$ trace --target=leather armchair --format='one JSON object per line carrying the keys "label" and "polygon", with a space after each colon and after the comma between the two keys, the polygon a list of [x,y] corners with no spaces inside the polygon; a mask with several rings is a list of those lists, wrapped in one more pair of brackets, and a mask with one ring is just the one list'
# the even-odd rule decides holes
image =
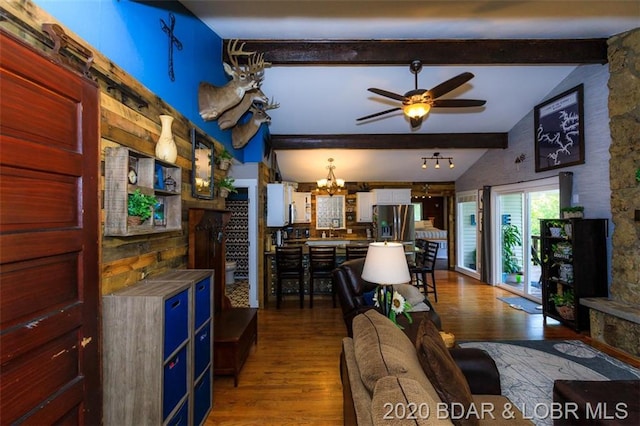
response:
{"label": "leather armchair", "polygon": [[[361,277],[365,259],[361,258],[343,262],[342,264],[333,271],[333,285],[335,285],[343,314],[348,336],[352,338],[352,321],[355,316],[369,309],[375,309],[375,307],[365,305],[364,294],[373,290],[377,287],[377,284],[371,283],[364,280]],[[429,301],[425,297],[425,303],[429,306],[431,310],[423,313],[412,313],[412,317],[418,314],[425,314],[429,316],[440,329],[441,323],[440,318]]]}

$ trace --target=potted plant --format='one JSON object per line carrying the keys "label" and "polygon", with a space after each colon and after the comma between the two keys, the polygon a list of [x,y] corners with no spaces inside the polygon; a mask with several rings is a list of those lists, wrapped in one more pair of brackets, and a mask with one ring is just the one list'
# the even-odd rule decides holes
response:
{"label": "potted plant", "polygon": [[226,176],[218,182],[219,191],[219,195],[223,198],[227,197],[229,193],[233,192],[237,192],[237,191],[234,185],[235,179],[231,177],[227,176]]}
{"label": "potted plant", "polygon": [[509,224],[503,225],[502,232],[502,251],[503,273],[507,274],[507,279],[504,281],[511,282],[517,282],[516,274],[521,272],[520,266],[514,250],[517,247],[522,245],[522,240],[520,230],[514,225]]}
{"label": "potted plant", "polygon": [[562,235],[564,222],[562,222],[557,220],[547,221],[547,226],[551,237],[560,238]]}
{"label": "potted plant", "polygon": [[582,218],[584,213],[584,207],[582,206],[574,206],[570,207],[565,207],[561,208],[560,213],[561,211],[562,218],[566,219],[569,218]]}
{"label": "potted plant", "polygon": [[565,288],[562,292],[554,293],[550,295],[549,300],[553,302],[557,311],[561,317],[567,320],[575,320],[574,310],[575,312],[575,299],[573,290],[569,288]]}
{"label": "potted plant", "polygon": [[128,196],[127,210],[128,216],[127,221],[129,225],[134,226],[139,225],[152,216],[154,206],[156,205],[158,201],[154,195],[144,195],[139,188],[133,193]]}
{"label": "potted plant", "polygon": [[231,159],[232,161],[233,157],[230,152],[226,150],[227,149],[223,147],[222,151],[216,155],[215,162],[221,170],[228,170],[231,164]]}

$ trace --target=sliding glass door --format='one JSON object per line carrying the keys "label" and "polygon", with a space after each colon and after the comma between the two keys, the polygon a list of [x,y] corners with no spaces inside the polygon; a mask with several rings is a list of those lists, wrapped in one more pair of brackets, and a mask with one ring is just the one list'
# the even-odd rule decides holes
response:
{"label": "sliding glass door", "polygon": [[457,193],[457,221],[457,240],[456,244],[457,248],[457,258],[456,270],[479,279],[480,277],[480,252],[479,248],[480,235],[479,237],[480,222],[478,206],[478,193],[475,191]]}
{"label": "sliding glass door", "polygon": [[494,188],[494,215],[493,220],[494,226],[494,269],[496,273],[494,277],[494,282],[512,292],[540,301],[541,297],[540,278],[541,273],[540,260],[540,239],[539,220],[546,218],[557,218],[559,213],[559,193],[557,177],[543,180]]}

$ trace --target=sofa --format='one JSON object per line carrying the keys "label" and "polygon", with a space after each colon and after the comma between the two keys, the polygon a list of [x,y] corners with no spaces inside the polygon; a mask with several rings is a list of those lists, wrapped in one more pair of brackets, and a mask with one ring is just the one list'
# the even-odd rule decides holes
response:
{"label": "sofa", "polygon": [[[352,336],[352,321],[355,316],[366,311],[375,308],[371,304],[367,303],[365,294],[374,290],[378,285],[365,281],[361,277],[365,259],[360,257],[359,259],[345,261],[333,271],[332,278],[333,285],[335,285],[343,316],[348,336]],[[412,306],[411,314],[417,321],[421,320],[423,316],[428,316],[440,329],[441,325],[441,320],[430,302],[416,287],[409,284],[394,286],[405,298]],[[404,316],[398,321],[405,322]]]}
{"label": "sofa", "polygon": [[344,425],[457,425],[462,426],[487,425],[521,425],[532,424],[507,398],[500,394],[499,374],[493,360],[483,351],[476,349],[447,349],[436,325],[428,318],[421,319],[414,342],[389,319],[375,310],[368,310],[352,318],[352,337],[345,337],[342,342],[341,375],[343,391]]}

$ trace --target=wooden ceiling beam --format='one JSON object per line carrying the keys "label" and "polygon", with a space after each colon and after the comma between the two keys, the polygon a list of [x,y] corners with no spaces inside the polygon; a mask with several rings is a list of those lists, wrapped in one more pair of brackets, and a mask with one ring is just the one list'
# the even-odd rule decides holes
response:
{"label": "wooden ceiling beam", "polygon": [[[603,37],[593,39],[513,39],[463,40],[255,40],[241,40],[245,43],[245,50],[264,53],[264,59],[274,65],[406,65],[417,59],[421,60],[424,65],[472,65],[497,64],[607,64],[607,41]],[[231,40],[224,40],[225,45]]]}
{"label": "wooden ceiling beam", "polygon": [[331,149],[433,149],[440,148],[481,149],[503,149],[508,147],[508,133],[448,133],[446,134],[349,134],[335,135],[331,134],[323,135],[280,135],[274,134],[270,136],[270,147],[275,150]]}

